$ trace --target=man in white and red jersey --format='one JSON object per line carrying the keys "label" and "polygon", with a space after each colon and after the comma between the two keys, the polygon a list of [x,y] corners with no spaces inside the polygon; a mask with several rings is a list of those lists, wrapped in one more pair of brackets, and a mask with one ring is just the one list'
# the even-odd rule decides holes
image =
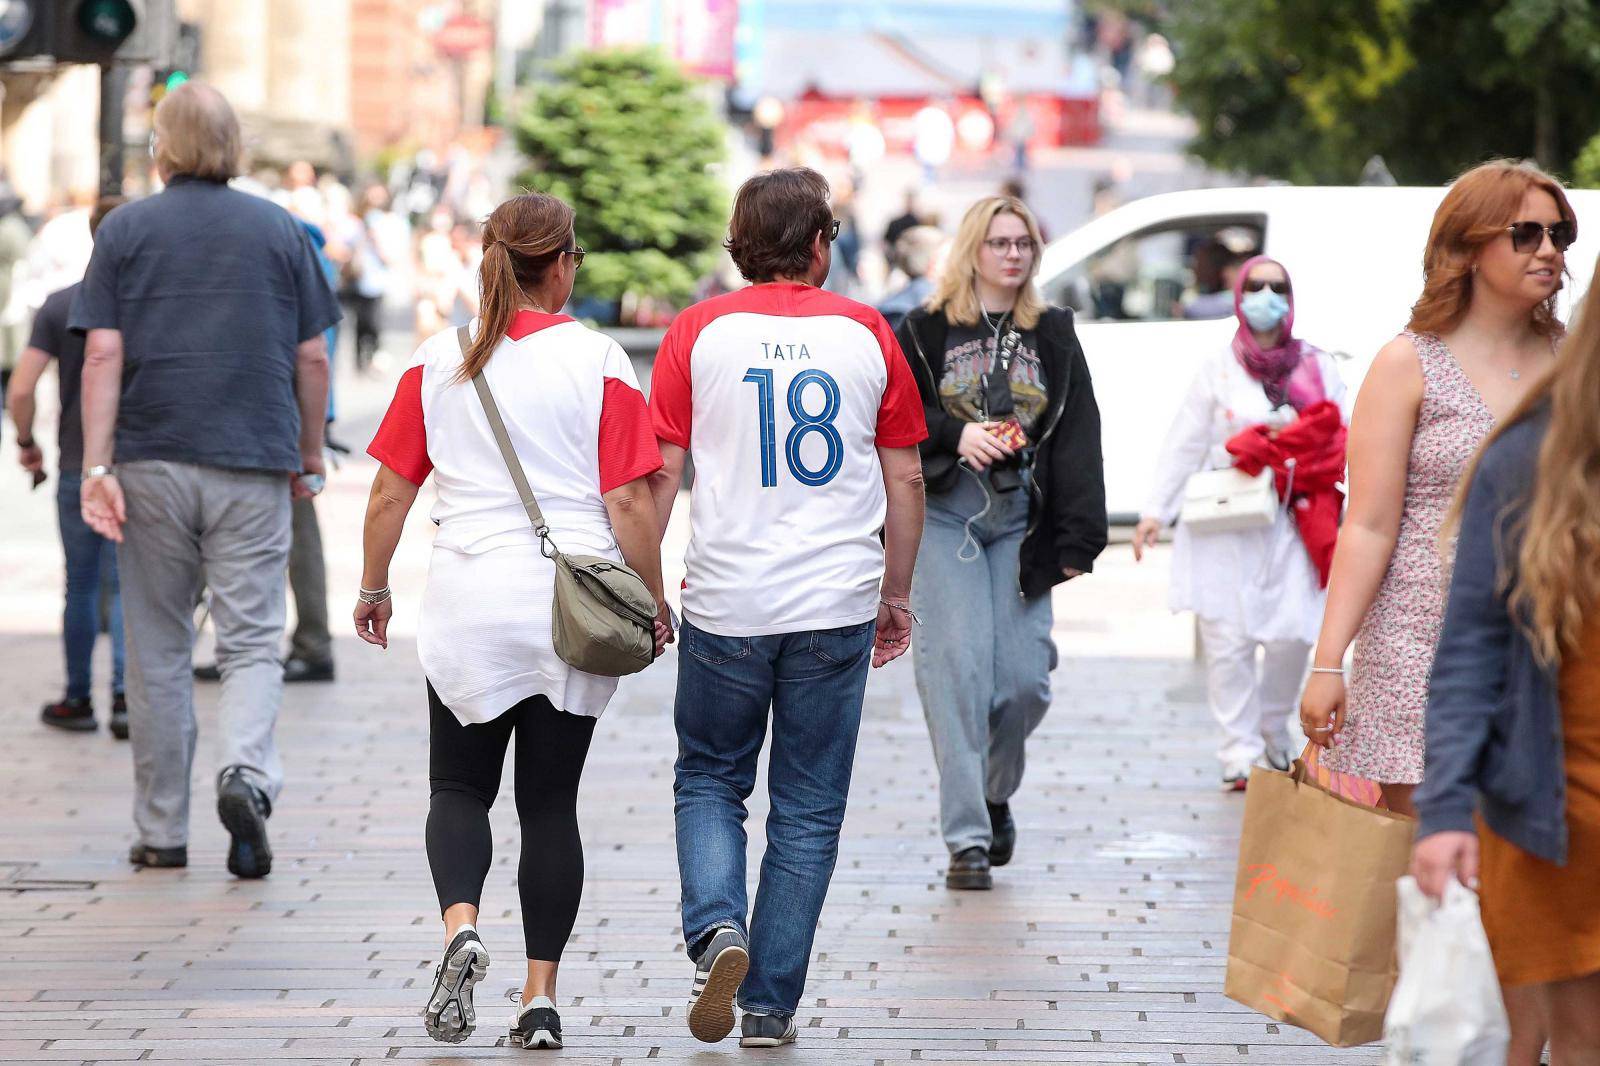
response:
{"label": "man in white and red jersey", "polygon": [[[927,434],[914,377],[889,327],[877,310],[818,288],[828,272],[838,222],[830,217],[828,185],[816,172],[799,167],[754,176],[737,192],[727,247],[750,287],[694,305],[677,317],[662,342],[652,376],[651,411],[665,466],[651,481],[665,523],[689,454],[695,469],[675,718],[679,742],[675,809],[685,943],[697,967],[689,1009],[689,1029],[700,1040],[720,1040],[733,1028],[735,995],[743,1012],[741,1046],[768,1047],[791,1042],[816,926],[836,860],[868,671],[905,653],[911,638],[909,593],[924,513],[918,444]],[[766,854],[754,907],[747,924],[745,803],[753,789],[770,710],[772,726]]]}

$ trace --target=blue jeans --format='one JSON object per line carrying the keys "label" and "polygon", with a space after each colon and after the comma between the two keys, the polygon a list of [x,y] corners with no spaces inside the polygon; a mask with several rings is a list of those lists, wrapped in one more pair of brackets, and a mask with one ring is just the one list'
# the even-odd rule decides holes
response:
{"label": "blue jeans", "polygon": [[682,923],[691,957],[698,956],[718,928],[747,929],[745,802],[753,790],[770,707],[772,722],[766,852],[748,932],[752,966],[739,994],[739,1005],[748,1012],[792,1016],[802,995],[815,931],[837,857],[875,628],[872,622],[836,629],[749,637],[718,636],[683,623],[675,715],[680,750],[675,770],[675,820],[682,893]]}
{"label": "blue jeans", "polygon": [[112,693],[124,691],[124,669],[125,659],[122,614],[114,543],[94,532],[82,519],[80,501],[81,474],[65,471],[60,475],[57,493],[58,521],[65,560],[66,588],[62,627],[67,679],[67,699],[89,699],[91,691],[91,662],[99,626],[100,589],[104,580],[109,596],[109,624],[113,657]]}
{"label": "blue jeans", "polygon": [[1051,703],[1050,674],[1056,663],[1050,595],[1025,600],[1019,587],[1019,555],[1028,520],[1027,489],[994,493],[989,482],[963,471],[952,491],[927,496],[925,525],[912,588],[912,605],[926,624],[918,630],[911,646],[915,678],[930,733],[939,775],[941,832],[951,854],[993,843],[987,804],[1005,804],[1018,789],[1025,770],[1025,741],[1041,722]]}

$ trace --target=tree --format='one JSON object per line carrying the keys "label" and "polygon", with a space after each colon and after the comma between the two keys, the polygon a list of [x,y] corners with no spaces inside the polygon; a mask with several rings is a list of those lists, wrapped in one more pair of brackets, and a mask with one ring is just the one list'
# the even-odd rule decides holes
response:
{"label": "tree", "polygon": [[613,301],[629,293],[682,301],[691,296],[698,281],[715,267],[726,218],[726,194],[715,168],[724,155],[723,132],[712,110],[689,79],[657,52],[635,50],[580,53],[559,63],[553,81],[539,87],[517,123],[515,141],[530,163],[520,182],[563,199],[575,208],[577,242],[591,254],[578,277],[579,293]]}
{"label": "tree", "polygon": [[1178,7],[1168,27],[1179,59],[1173,78],[1179,101],[1201,126],[1193,150],[1212,165],[1300,182],[1351,182],[1369,157],[1380,153],[1402,183],[1438,184],[1489,156],[1531,156],[1554,171],[1565,171],[1590,136],[1600,130],[1600,15],[1590,0],[1341,0],[1197,0]]}

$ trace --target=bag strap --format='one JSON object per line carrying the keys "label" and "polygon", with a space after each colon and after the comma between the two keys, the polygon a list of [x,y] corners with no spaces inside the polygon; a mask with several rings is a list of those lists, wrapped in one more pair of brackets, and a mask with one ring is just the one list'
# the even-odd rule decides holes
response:
{"label": "bag strap", "polygon": [[[542,551],[548,543],[549,530],[513,446],[502,417],[485,378],[481,370],[471,378],[483,408],[496,443],[518,492],[520,499],[536,534],[542,542]],[[462,325],[457,330],[457,337],[464,359],[470,346],[469,325]]]}

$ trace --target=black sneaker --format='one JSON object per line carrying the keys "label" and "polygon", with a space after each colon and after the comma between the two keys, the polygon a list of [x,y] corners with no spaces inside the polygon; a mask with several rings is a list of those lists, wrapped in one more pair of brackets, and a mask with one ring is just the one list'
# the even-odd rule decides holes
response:
{"label": "black sneaker", "polygon": [[474,1031],[476,1018],[473,997],[474,987],[486,976],[490,956],[474,928],[464,928],[453,938],[436,970],[431,993],[422,1015],[427,1033],[435,1040],[450,1043],[461,1043]]}
{"label": "black sneaker", "polygon": [[734,998],[749,969],[749,952],[745,936],[736,929],[722,929],[717,932],[697,963],[687,1014],[689,1028],[694,1037],[704,1042],[719,1042],[731,1032],[734,1022]]}
{"label": "black sneaker", "polygon": [[310,682],[329,682],[335,679],[333,660],[316,661],[295,657],[290,657],[284,661],[284,674],[283,679],[285,683]]}
{"label": "black sneaker", "polygon": [[992,841],[987,853],[991,867],[1004,866],[1010,862],[1014,854],[1017,832],[1016,824],[1012,816],[1008,803],[994,804],[986,804],[991,824]]}
{"label": "black sneaker", "polygon": [[793,1016],[782,1017],[747,1012],[742,1016],[740,1047],[745,1048],[771,1048],[797,1042],[797,1030]]}
{"label": "black sneaker", "polygon": [[125,697],[123,693],[114,693],[113,697],[109,727],[111,733],[117,740],[125,740],[129,739],[128,711]]}
{"label": "black sneaker", "polygon": [[270,804],[264,795],[249,783],[239,768],[235,767],[224,771],[219,781],[217,808],[220,820],[232,837],[227,862],[228,870],[240,878],[253,879],[266,876],[271,871],[272,857],[266,834],[266,821],[270,813]]}
{"label": "black sneaker", "polygon": [[77,699],[65,699],[44,705],[40,713],[41,720],[44,724],[63,730],[81,732],[95,731],[97,726],[91,701],[87,698]]}
{"label": "black sneaker", "polygon": [[947,889],[960,890],[987,890],[992,888],[991,864],[985,847],[974,846],[965,849],[951,857],[945,880]]}
{"label": "black sneaker", "polygon": [[536,997],[526,1004],[521,1004],[521,989],[513,988],[508,991],[508,998],[519,1004],[519,1011],[509,1030],[509,1039],[512,1044],[526,1050],[543,1049],[558,1049],[563,1046],[562,1039],[561,1021],[552,1001],[544,996]]}
{"label": "black sneaker", "polygon": [[214,663],[194,666],[192,672],[195,680],[209,682],[219,682],[221,678],[220,667]]}
{"label": "black sneaker", "polygon": [[141,843],[132,845],[128,857],[131,864],[141,867],[162,868],[183,868],[187,866],[187,851],[186,846],[163,848],[153,847]]}

